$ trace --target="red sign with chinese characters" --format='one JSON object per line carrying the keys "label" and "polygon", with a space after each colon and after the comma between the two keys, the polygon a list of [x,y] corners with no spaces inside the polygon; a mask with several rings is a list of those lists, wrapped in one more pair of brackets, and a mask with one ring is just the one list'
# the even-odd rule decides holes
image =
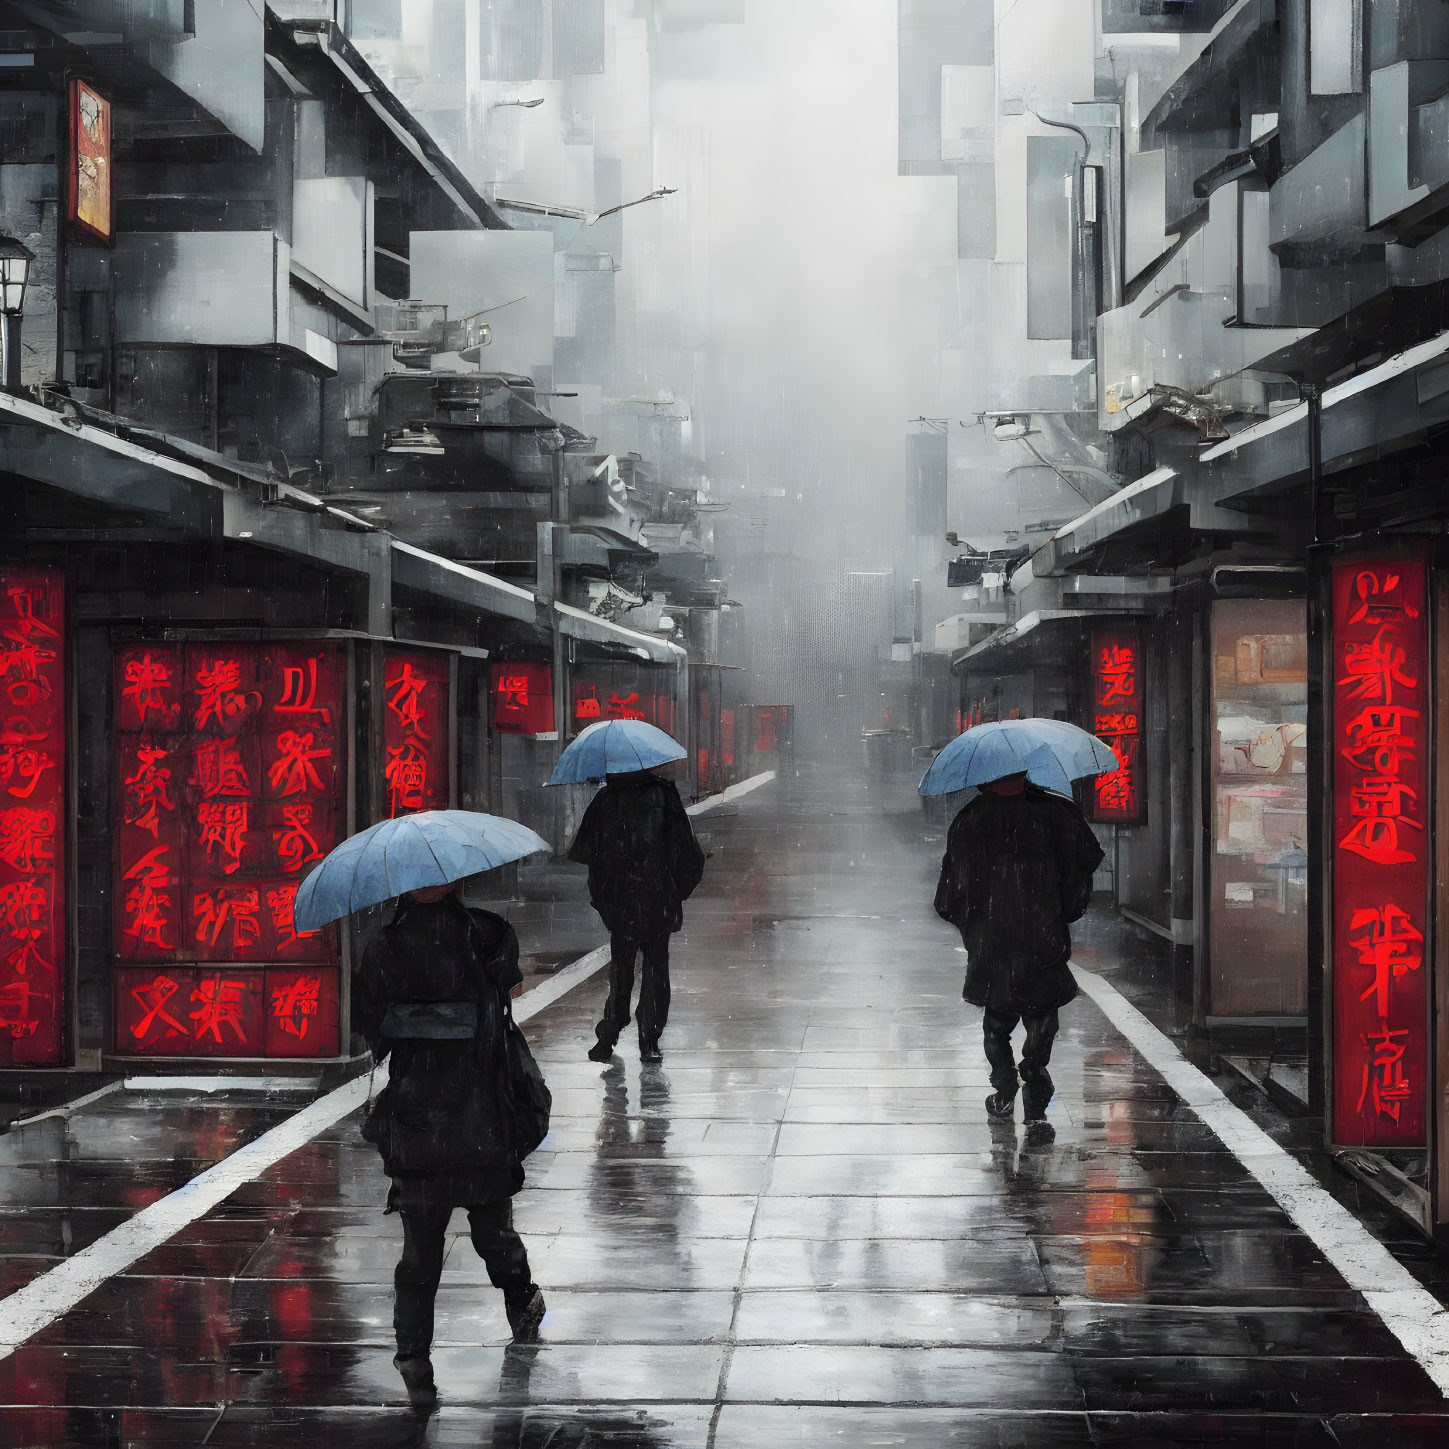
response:
{"label": "red sign with chinese characters", "polygon": [[493,663],[492,670],[496,727],[499,732],[530,735],[550,733],[555,729],[551,669],[550,664],[532,661]]}
{"label": "red sign with chinese characters", "polygon": [[[339,949],[337,928],[299,934],[291,913],[298,883],[345,833],[346,732],[345,710],[346,656],[342,647],[322,644],[141,644],[122,649],[116,656],[117,834],[114,951],[119,962],[167,968],[116,972],[117,1050],[192,1055],[260,1056],[270,1054],[263,963],[304,964],[335,980]],[[336,1012],[327,1032],[313,1030],[314,1055],[336,1054]]]}
{"label": "red sign with chinese characters", "polygon": [[448,808],[451,797],[449,714],[450,665],[446,657],[419,652],[388,652],[384,655],[384,743],[381,818],[393,818],[423,810]]}
{"label": "red sign with chinese characters", "polygon": [[0,763],[0,1067],[64,1065],[67,968],[65,893],[66,756],[64,574],[57,569],[16,567],[0,570]]}
{"label": "red sign with chinese characters", "polygon": [[617,688],[589,681],[578,681],[574,688],[574,719],[576,728],[581,729],[602,720],[635,720],[652,722],[650,718],[655,702],[653,696],[642,694],[637,690],[623,687]]}
{"label": "red sign with chinese characters", "polygon": [[1139,824],[1143,817],[1143,785],[1140,753],[1145,697],[1140,644],[1135,626],[1091,631],[1091,730],[1114,750],[1120,763],[1118,769],[1095,777],[1091,784],[1092,820],[1122,824]]}
{"label": "red sign with chinese characters", "polygon": [[1422,555],[1393,560],[1335,562],[1332,572],[1332,932],[1334,1050],[1333,1141],[1343,1145],[1411,1148],[1425,1145],[1428,1071],[1425,923],[1430,874],[1430,846],[1425,817],[1430,719],[1426,568]]}

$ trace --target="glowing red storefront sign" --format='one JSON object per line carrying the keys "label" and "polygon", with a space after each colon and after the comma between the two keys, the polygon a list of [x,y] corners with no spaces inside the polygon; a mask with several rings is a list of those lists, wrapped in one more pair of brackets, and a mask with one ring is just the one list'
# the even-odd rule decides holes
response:
{"label": "glowing red storefront sign", "polygon": [[382,818],[391,818],[423,810],[448,807],[451,798],[449,706],[450,666],[447,658],[419,652],[388,652],[384,659],[384,733]]}
{"label": "glowing red storefront sign", "polygon": [[1135,627],[1093,630],[1091,637],[1092,680],[1091,687],[1092,712],[1090,729],[1116,751],[1120,764],[1117,770],[1095,777],[1092,783],[1092,819],[1099,822],[1138,823],[1143,819],[1143,808],[1140,751],[1145,698],[1140,643]]}
{"label": "glowing red storefront sign", "polygon": [[[319,643],[130,645],[116,654],[117,855],[114,919],[116,1046],[122,1052],[225,1056],[336,1055],[340,1040],[337,999],[338,930],[299,934],[292,919],[296,888],[308,869],[341,839],[345,826],[346,742],[343,732],[346,655],[337,645]],[[267,1007],[274,992],[290,990],[302,966],[317,983],[318,1012],[306,1019],[307,1032],[280,1041]]]}
{"label": "glowing red storefront sign", "polygon": [[535,661],[515,661],[494,664],[492,668],[496,728],[503,733],[531,735],[549,733],[555,729],[551,668],[549,664]]}
{"label": "glowing red storefront sign", "polygon": [[642,695],[636,690],[616,689],[590,682],[581,682],[575,686],[574,718],[577,725],[584,726],[598,721],[615,719],[648,721],[649,711],[644,706],[655,703],[650,696]]}
{"label": "glowing red storefront sign", "polygon": [[1347,560],[1334,563],[1332,574],[1332,873],[1334,1065],[1333,1141],[1347,1146],[1418,1147],[1426,1142],[1427,1014],[1424,925],[1430,876],[1424,793],[1429,728],[1426,567],[1420,555],[1394,560]]}
{"label": "glowing red storefront sign", "polygon": [[0,1067],[64,1065],[67,979],[65,865],[65,577],[59,569],[15,567],[0,570],[0,796]]}

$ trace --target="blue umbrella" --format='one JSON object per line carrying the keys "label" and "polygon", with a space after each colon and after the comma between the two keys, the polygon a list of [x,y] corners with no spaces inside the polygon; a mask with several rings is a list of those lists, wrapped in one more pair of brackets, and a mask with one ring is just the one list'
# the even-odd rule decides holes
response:
{"label": "blue umbrella", "polygon": [[608,720],[590,725],[563,751],[547,784],[551,786],[601,779],[610,774],[630,773],[686,758],[687,751],[667,733],[643,721],[629,720]]}
{"label": "blue umbrella", "polygon": [[508,819],[470,811],[432,810],[388,820],[356,834],[331,851],[299,886],[294,905],[294,923],[297,931],[314,931],[328,923],[410,891],[445,885],[552,848],[546,840],[527,827]]}
{"label": "blue umbrella", "polygon": [[1071,794],[1071,781],[1117,770],[1122,765],[1115,751],[1094,735],[1065,721],[1030,718],[980,724],[964,732],[941,751],[920,783],[919,792],[923,796],[947,794],[1024,771],[1033,784],[1065,794]]}

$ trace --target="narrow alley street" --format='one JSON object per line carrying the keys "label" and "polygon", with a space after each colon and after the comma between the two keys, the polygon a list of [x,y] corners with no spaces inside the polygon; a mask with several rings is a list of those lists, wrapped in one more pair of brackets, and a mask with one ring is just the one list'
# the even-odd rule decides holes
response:
{"label": "narrow alley street", "polygon": [[[415,1444],[740,1449],[744,1446],[1431,1445],[1449,1443],[1449,1407],[1429,1376],[1253,1175],[1085,994],[1063,1011],[1048,1135],[986,1118],[978,1012],[959,1001],[963,954],[929,907],[944,829],[925,820],[908,777],[869,784],[855,767],[805,767],[696,820],[711,861],[675,949],[675,1004],[660,1067],[640,1066],[632,1033],[606,1068],[584,1058],[604,984],[597,974],[528,1021],[527,1030],[554,1093],[553,1133],[531,1161],[515,1214],[550,1306],[538,1346],[511,1346],[504,1314],[456,1214],[439,1300],[435,1361],[441,1408],[430,1420],[409,1411],[392,1361],[392,1274],[401,1235],[382,1209],[387,1185],[354,1111],[0,1359],[0,1445],[394,1446]],[[242,1094],[121,1091],[0,1138],[0,1281],[8,1295],[304,1104]],[[1100,910],[1087,922],[1076,964],[1113,976],[1122,932]]]}

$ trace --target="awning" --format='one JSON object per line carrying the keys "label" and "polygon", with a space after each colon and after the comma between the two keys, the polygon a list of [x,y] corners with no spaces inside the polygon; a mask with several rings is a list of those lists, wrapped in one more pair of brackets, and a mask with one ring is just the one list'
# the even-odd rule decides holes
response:
{"label": "awning", "polygon": [[[1445,332],[1327,390],[1322,395],[1322,458],[1325,471],[1349,465],[1356,459],[1402,447],[1430,427],[1441,426],[1449,417],[1449,332]],[[1242,430],[1200,454],[1203,476],[1197,487],[1217,502],[1276,483],[1284,484],[1306,476],[1308,468],[1307,404],[1302,403]]]}
{"label": "awning", "polygon": [[537,617],[536,597],[531,591],[479,570],[433,554],[397,539],[391,539],[393,583],[486,613],[532,623]]}
{"label": "awning", "polygon": [[1173,468],[1161,467],[1137,480],[1060,528],[1046,545],[1032,557],[1032,571],[1039,578],[1063,572],[1068,563],[1129,526],[1158,518],[1185,502],[1185,481]]}
{"label": "awning", "polygon": [[677,665],[685,661],[688,652],[678,645],[611,622],[568,605],[555,603],[554,608],[559,619],[560,629],[565,636],[586,642],[629,647],[637,656],[659,663]]}

